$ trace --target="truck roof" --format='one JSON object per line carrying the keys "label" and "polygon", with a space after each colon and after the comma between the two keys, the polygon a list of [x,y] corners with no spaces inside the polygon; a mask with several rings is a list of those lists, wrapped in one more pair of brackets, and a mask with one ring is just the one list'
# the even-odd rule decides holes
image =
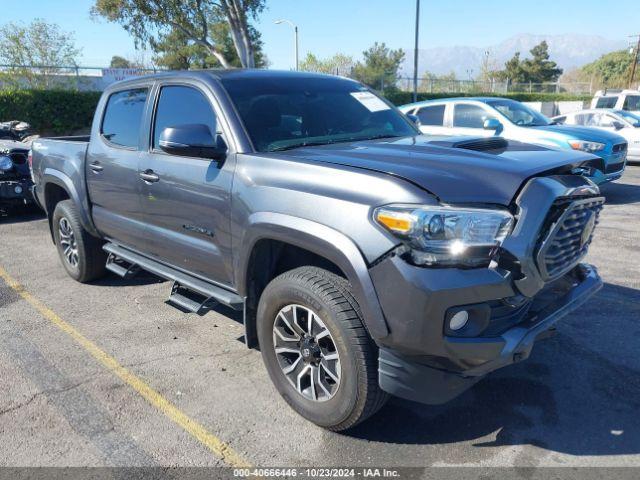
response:
{"label": "truck roof", "polygon": [[[254,69],[238,69],[218,69],[196,70],[179,70],[167,71],[125,79],[109,85],[108,89],[116,88],[132,84],[134,85],[142,81],[146,81],[156,79],[164,79],[169,77],[196,78],[202,80],[215,80],[239,78],[267,78],[272,79],[283,78],[335,78],[335,76],[320,73],[278,70]],[[346,80],[352,80],[345,77],[340,77]]]}

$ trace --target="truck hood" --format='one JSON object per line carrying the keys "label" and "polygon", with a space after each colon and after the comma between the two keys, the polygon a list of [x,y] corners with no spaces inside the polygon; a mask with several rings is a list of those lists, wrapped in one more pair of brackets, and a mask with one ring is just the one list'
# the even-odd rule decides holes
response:
{"label": "truck hood", "polygon": [[565,140],[572,139],[614,144],[621,143],[625,141],[623,137],[615,133],[590,127],[585,127],[569,125],[545,125],[547,126],[527,127],[533,131],[540,132],[540,135],[548,137],[551,135],[555,138]]}
{"label": "truck hood", "polygon": [[[529,178],[553,172],[567,172],[575,166],[591,163],[596,157],[582,152],[551,150],[543,147],[507,141],[507,147],[484,152],[445,145],[459,145],[466,139],[459,137],[437,137],[417,136],[394,139],[362,141],[298,148],[277,153],[289,158],[297,158],[302,160],[348,166],[385,173],[400,177],[425,189],[447,203],[485,203],[509,205],[523,183]],[[466,138],[470,141],[482,141],[487,139]]]}

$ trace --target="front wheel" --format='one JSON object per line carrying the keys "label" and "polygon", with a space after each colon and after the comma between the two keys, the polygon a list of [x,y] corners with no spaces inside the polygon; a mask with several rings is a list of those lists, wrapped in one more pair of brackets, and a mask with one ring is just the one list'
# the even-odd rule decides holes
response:
{"label": "front wheel", "polygon": [[296,412],[319,426],[335,431],[349,429],[377,412],[383,405],[388,396],[378,387],[377,372],[377,349],[363,325],[360,310],[345,279],[325,270],[314,267],[301,267],[282,274],[269,283],[261,296],[258,308],[258,336],[263,359],[272,380],[281,395]]}
{"label": "front wheel", "polygon": [[52,226],[55,243],[62,263],[68,274],[77,281],[84,283],[97,279],[104,275],[107,255],[102,248],[103,242],[86,231],[81,224],[75,205],[72,200],[63,200],[56,205],[52,218]]}

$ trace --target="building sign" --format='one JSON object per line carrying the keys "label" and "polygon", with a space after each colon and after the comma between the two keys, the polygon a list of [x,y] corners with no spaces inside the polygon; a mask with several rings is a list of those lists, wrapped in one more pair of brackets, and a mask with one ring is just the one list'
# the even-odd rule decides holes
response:
{"label": "building sign", "polygon": [[105,86],[115,82],[129,78],[144,75],[150,73],[149,71],[140,69],[132,68],[103,68],[102,71],[102,75],[103,83]]}

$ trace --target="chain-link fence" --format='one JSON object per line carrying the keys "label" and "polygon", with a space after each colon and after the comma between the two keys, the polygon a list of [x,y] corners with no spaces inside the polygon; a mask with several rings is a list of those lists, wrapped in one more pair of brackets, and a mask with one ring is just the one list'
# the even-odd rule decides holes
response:
{"label": "chain-link fence", "polygon": [[132,68],[120,68],[76,66],[20,65],[0,65],[0,89],[14,89],[18,88],[35,89],[55,89],[89,91],[100,91],[113,82],[127,78],[156,72],[156,69]]}
{"label": "chain-link fence", "polygon": [[[492,93],[496,94],[515,93],[560,93],[583,94],[593,94],[593,84],[581,82],[515,83],[507,81],[489,80],[485,81],[477,80],[441,79],[429,77],[418,79],[418,92],[427,93]],[[400,77],[397,84],[398,88],[404,91],[413,91],[413,77]]]}
{"label": "chain-link fence", "polygon": [[[154,68],[121,68],[74,66],[44,66],[0,65],[0,89],[15,88],[60,89],[87,91],[100,91],[113,82],[127,78],[157,72]],[[500,94],[521,92],[536,93],[554,93],[593,94],[593,88],[590,83],[571,82],[539,83],[515,83],[507,81],[489,80],[466,80],[425,77],[418,79],[418,91],[424,93],[485,93]],[[413,77],[403,76],[394,84],[386,84],[382,78],[378,85],[370,85],[382,92],[392,87],[405,91],[413,91]],[[337,69],[334,73],[338,75],[351,76],[351,71],[347,69]]]}

